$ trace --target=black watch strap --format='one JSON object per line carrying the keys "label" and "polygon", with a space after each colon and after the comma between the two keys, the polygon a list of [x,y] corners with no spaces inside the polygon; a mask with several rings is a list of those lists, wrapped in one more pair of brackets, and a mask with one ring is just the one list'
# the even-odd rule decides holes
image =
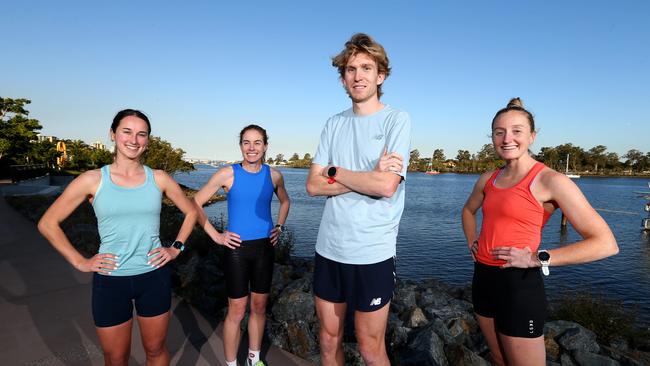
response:
{"label": "black watch strap", "polygon": [[185,247],[184,243],[178,240],[175,240],[171,246],[176,249],[180,249],[178,250],[183,251]]}

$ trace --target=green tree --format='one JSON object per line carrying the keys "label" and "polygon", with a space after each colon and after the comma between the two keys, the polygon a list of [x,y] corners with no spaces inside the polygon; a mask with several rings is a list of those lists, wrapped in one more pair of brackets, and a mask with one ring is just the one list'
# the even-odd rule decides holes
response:
{"label": "green tree", "polygon": [[46,140],[35,142],[32,151],[32,156],[31,158],[32,162],[39,164],[46,164],[48,168],[52,169],[56,168],[57,158],[62,154],[56,150],[56,143]]}
{"label": "green tree", "polygon": [[102,149],[91,149],[90,157],[92,165],[97,168],[106,165],[111,164],[113,160],[113,155],[110,151]]}
{"label": "green tree", "polygon": [[300,158],[298,154],[296,153],[295,152],[289,160],[291,162],[295,162],[299,160],[300,160]]}
{"label": "green tree", "polygon": [[65,164],[65,168],[74,170],[83,171],[87,170],[93,167],[92,163],[91,154],[91,149],[89,145],[80,140],[65,140],[67,148],[68,159]]}
{"label": "green tree", "polygon": [[31,141],[36,141],[38,132],[42,127],[38,120],[27,118],[29,113],[24,107],[32,102],[27,99],[18,99],[4,98],[0,97],[0,169],[4,169],[13,164],[24,164],[31,163],[30,159],[33,154],[34,145]]}
{"label": "green tree", "polygon": [[154,169],[160,169],[170,174],[180,171],[190,171],[195,169],[192,164],[183,160],[183,158],[185,151],[179,148],[173,148],[170,143],[156,136],[151,136],[144,159],[144,164]]}
{"label": "green tree", "polygon": [[[422,171],[420,157],[420,153],[418,149],[411,150],[410,153],[408,171]],[[426,170],[426,165],[425,168]]]}
{"label": "green tree", "polygon": [[285,162],[284,155],[280,153],[281,154],[277,154],[276,156],[275,163],[277,164],[281,164],[279,163]]}
{"label": "green tree", "polygon": [[457,157],[456,155],[457,164],[456,169],[457,171],[466,172],[470,171],[470,170],[472,163],[472,157],[469,151],[465,150],[458,150]]}
{"label": "green tree", "polygon": [[431,165],[431,169],[434,170],[440,171],[444,167],[446,159],[443,149],[435,149],[430,160]]}
{"label": "green tree", "polygon": [[607,148],[603,145],[597,145],[589,150],[589,151],[585,153],[585,160],[588,166],[592,169],[594,173],[597,173],[600,167],[602,169],[605,164],[606,158],[606,152]]}
{"label": "green tree", "polygon": [[640,151],[636,149],[630,149],[623,157],[627,159],[626,164],[632,168],[634,172],[641,172],[647,169],[649,162],[644,154]]}
{"label": "green tree", "polygon": [[309,161],[310,164],[312,160],[312,159],[311,155],[309,154],[311,153],[305,153],[303,157],[303,160],[308,161]]}
{"label": "green tree", "polygon": [[503,166],[504,162],[498,155],[495,150],[493,144],[485,144],[482,148],[476,155],[477,165],[477,169],[482,172],[495,169],[499,166]]}

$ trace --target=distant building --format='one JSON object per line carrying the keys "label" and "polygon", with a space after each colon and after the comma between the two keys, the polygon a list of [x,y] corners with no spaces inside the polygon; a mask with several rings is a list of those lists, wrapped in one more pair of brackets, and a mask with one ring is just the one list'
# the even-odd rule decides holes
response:
{"label": "distant building", "polygon": [[58,141],[58,138],[54,136],[49,136],[38,134],[40,135],[37,135],[38,142],[48,141],[54,143]]}
{"label": "distant building", "polygon": [[100,150],[107,150],[107,149],[106,145],[101,142],[102,141],[97,141],[93,143],[90,146],[95,149]]}

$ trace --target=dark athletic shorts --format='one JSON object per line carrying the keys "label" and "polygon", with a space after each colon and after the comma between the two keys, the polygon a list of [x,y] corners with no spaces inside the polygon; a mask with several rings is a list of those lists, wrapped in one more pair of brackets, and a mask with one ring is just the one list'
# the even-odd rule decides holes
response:
{"label": "dark athletic shorts", "polygon": [[265,294],[270,292],[271,283],[275,256],[274,247],[271,243],[270,238],[263,238],[254,240],[242,241],[241,246],[235,249],[225,248],[224,263],[224,270],[227,292],[228,297],[234,299],[241,298],[249,294],[249,283],[250,285],[250,291],[261,294]]}
{"label": "dark athletic shorts", "polygon": [[170,276],[171,272],[169,266],[164,266],[153,271],[133,276],[111,276],[95,273],[93,279],[92,302],[92,312],[96,327],[108,327],[121,324],[131,319],[133,315],[133,303],[135,303],[137,315],[143,317],[151,317],[163,314],[171,308],[171,293]]}
{"label": "dark athletic shorts", "polygon": [[395,284],[395,261],[393,257],[384,261],[372,264],[362,265],[346,264],[330,260],[316,253],[315,257],[314,284],[314,294],[324,300],[335,303],[347,303],[348,308],[356,311],[369,312],[378,310],[391,301]]}
{"label": "dark athletic shorts", "polygon": [[515,337],[536,338],[543,334],[544,323],[547,315],[547,303],[542,276],[539,268],[508,268],[502,269],[496,266],[490,266],[475,261],[475,269],[473,279],[472,296],[475,314],[495,320],[496,330],[502,334]]}

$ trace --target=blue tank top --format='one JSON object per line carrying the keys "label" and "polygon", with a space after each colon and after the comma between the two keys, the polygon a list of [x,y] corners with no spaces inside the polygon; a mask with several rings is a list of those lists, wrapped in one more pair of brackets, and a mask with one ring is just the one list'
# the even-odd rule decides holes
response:
{"label": "blue tank top", "polygon": [[110,167],[107,165],[101,168],[101,181],[92,204],[97,218],[99,235],[101,240],[99,253],[111,253],[119,256],[120,267],[112,272],[112,276],[127,276],[140,274],[154,270],[147,262],[149,258],[147,254],[153,249],[161,246],[159,234],[162,193],[156,184],[152,171],[149,167],[144,166],[146,178],[144,183],[139,186],[129,188],[116,185],[112,181],[110,175]]}
{"label": "blue tank top", "polygon": [[228,230],[235,233],[239,234],[242,240],[253,240],[269,237],[273,227],[273,223],[271,215],[271,201],[274,193],[274,189],[269,166],[264,163],[259,172],[255,173],[246,172],[240,164],[233,164],[232,167],[234,174],[234,178],[232,186],[227,194],[228,210]]}

